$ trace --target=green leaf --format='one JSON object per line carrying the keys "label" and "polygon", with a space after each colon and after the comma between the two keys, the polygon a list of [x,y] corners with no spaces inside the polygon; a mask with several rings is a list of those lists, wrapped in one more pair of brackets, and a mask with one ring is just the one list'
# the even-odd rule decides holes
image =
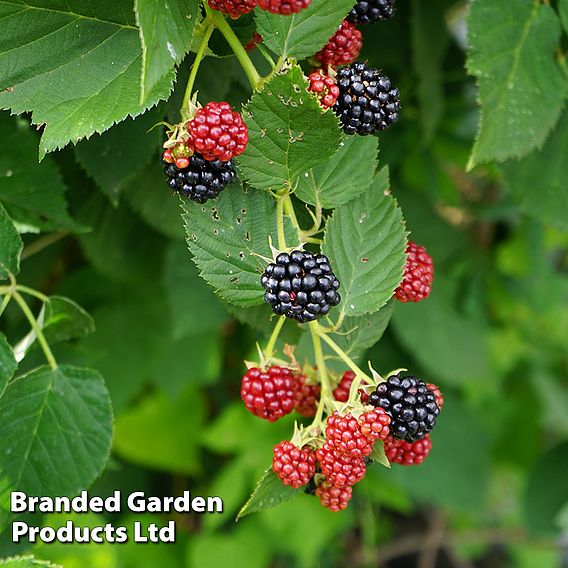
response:
{"label": "green leaf", "polygon": [[91,316],[80,306],[72,300],[59,296],[51,296],[44,306],[42,314],[43,322],[43,332],[49,344],[63,342],[84,337],[91,334],[95,331],[95,325]]}
{"label": "green leaf", "polygon": [[541,151],[534,152],[520,161],[510,162],[503,165],[503,169],[506,185],[525,213],[557,228],[564,231],[568,230],[568,217],[565,213],[568,209],[568,187],[566,181],[568,177],[568,162],[566,158],[566,150],[568,146],[568,112],[564,112],[555,130],[549,138]]}
{"label": "green leaf", "polygon": [[565,29],[566,33],[568,33],[568,0],[559,0],[559,2],[558,7],[562,22]]}
{"label": "green leaf", "polygon": [[193,0],[170,0],[164,3],[153,0],[136,0],[135,8],[142,46],[143,61],[142,65],[141,102],[145,100],[154,87],[174,69],[175,65],[181,62],[190,49],[196,24],[198,20],[200,8],[199,3]]}
{"label": "green leaf", "polygon": [[445,18],[445,11],[446,5],[444,0],[434,0],[426,4],[420,0],[413,0],[412,5],[411,31],[412,35],[413,62],[414,72],[418,81],[417,92],[420,109],[420,119],[422,123],[422,131],[425,142],[429,142],[434,134],[442,117],[444,105],[444,91],[442,81],[442,67],[449,43],[450,37],[447,32],[447,26]]}
{"label": "green leaf", "polygon": [[392,467],[386,455],[383,440],[377,440],[373,446],[373,451],[368,457],[373,461],[382,465],[388,468]]}
{"label": "green leaf", "polygon": [[23,248],[23,244],[20,236],[13,223],[2,204],[0,202],[0,279],[7,279],[9,274],[16,275],[19,271],[20,255]]}
{"label": "green leaf", "polygon": [[481,163],[493,160],[502,161],[514,157],[522,157],[535,148],[541,147],[558,119],[566,96],[567,81],[555,59],[555,53],[560,36],[560,25],[553,9],[544,3],[522,0],[504,3],[491,0],[476,0],[472,3],[468,21],[470,49],[468,63],[468,71],[478,78],[479,99],[482,109],[478,136],[471,154],[468,169],[472,168]]}
{"label": "green leaf", "polygon": [[76,156],[81,164],[105,194],[116,204],[120,193],[134,176],[140,173],[151,159],[157,159],[159,144],[161,137],[161,128],[151,128],[162,119],[160,112],[154,110],[135,120],[129,119],[117,125],[104,134],[93,136],[90,140],[80,141],[75,150]]}
{"label": "green leaf", "polygon": [[98,271],[114,279],[125,282],[133,282],[155,277],[156,266],[161,266],[164,240],[145,225],[123,203],[116,209],[100,193],[96,192],[83,204],[80,214],[80,219],[98,230],[80,236],[79,241],[87,258]]}
{"label": "green leaf", "polygon": [[379,176],[373,185],[366,193],[349,203],[338,208],[327,223],[323,246],[323,251],[330,259],[336,275],[341,283],[340,293],[342,297],[341,310],[349,316],[356,316],[376,312],[387,302],[402,279],[405,262],[406,234],[402,214],[394,198],[385,194],[384,179]]}
{"label": "green leaf", "polygon": [[320,50],[336,31],[353,6],[353,2],[349,0],[313,0],[309,7],[296,14],[288,16],[275,15],[257,8],[255,17],[258,31],[263,38],[263,42],[273,51],[285,59],[289,57],[297,59],[301,59],[312,55]]}
{"label": "green leaf", "polygon": [[44,4],[26,5],[17,0],[5,0],[0,5],[0,17],[3,21],[3,35],[0,47],[0,108],[9,109],[16,114],[31,112],[33,124],[45,125],[40,144],[40,159],[48,152],[107,129],[128,116],[136,116],[170,95],[174,73],[160,80],[148,95],[144,104],[140,104],[140,80],[142,68],[142,51],[132,8],[132,0],[104,0],[99,2],[59,1],[48,7]]}
{"label": "green leaf", "polygon": [[188,335],[217,330],[228,320],[228,314],[226,309],[207,284],[200,278],[196,267],[186,246],[182,243],[173,242],[169,245],[166,255],[166,262],[164,276],[164,281],[172,322],[172,332],[175,339],[179,339]]}
{"label": "green leaf", "polygon": [[525,515],[527,526],[532,533],[555,533],[557,529],[557,517],[563,506],[568,500],[568,486],[566,482],[566,471],[568,471],[568,442],[554,448],[543,455],[530,474],[525,499]]}
{"label": "green leaf", "polygon": [[368,189],[372,184],[377,166],[378,138],[372,137],[350,136],[340,143],[340,147],[330,160],[314,168],[298,178],[298,183],[295,193],[298,198],[307,203],[314,205],[318,203],[324,208],[335,208],[348,202]]}
{"label": "green leaf", "polygon": [[9,491],[20,490],[32,495],[74,495],[92,484],[104,469],[110,450],[112,434],[112,407],[102,377],[95,371],[67,366],[61,366],[55,369],[42,367],[11,382],[0,399],[0,478],[2,482],[0,493],[0,509],[9,510]]}
{"label": "green leaf", "polygon": [[27,122],[19,118],[11,117],[6,112],[0,112],[0,199],[16,223],[37,231],[59,230],[72,231],[85,230],[69,216],[64,194],[66,190],[57,166],[51,158],[45,159],[41,164],[37,163],[38,136],[32,130]]}
{"label": "green leaf", "polygon": [[0,332],[0,397],[1,397],[9,381],[13,376],[17,369],[18,365],[15,359],[12,348],[8,342],[4,334]]}
{"label": "green leaf", "polygon": [[470,381],[479,383],[480,381],[491,382],[492,376],[489,361],[488,330],[482,323],[459,313],[452,305],[451,293],[445,280],[438,274],[434,280],[433,289],[428,299],[415,304],[403,304],[398,305],[393,318],[394,329],[401,343],[412,352],[417,361],[433,376],[450,384],[459,385]]}
{"label": "green leaf", "polygon": [[54,564],[50,562],[37,559],[29,555],[24,556],[20,556],[3,559],[0,559],[0,566],[7,568],[34,568],[40,566],[51,568],[63,568],[62,566]]}
{"label": "green leaf", "polygon": [[127,183],[124,193],[131,208],[139,214],[146,224],[167,237],[183,241],[185,235],[181,216],[182,212],[180,196],[176,194],[173,195],[167,186],[163,170],[158,160],[152,160],[137,176]]}
{"label": "green leaf", "polygon": [[[232,185],[223,191],[218,199],[203,205],[187,202],[183,205],[185,212],[183,216],[188,237],[187,241],[201,275],[224,299],[243,307],[247,307],[262,303],[264,292],[260,284],[260,276],[267,262],[263,257],[271,260],[270,238],[275,246],[277,242],[276,209],[275,201],[266,193],[253,190],[246,191],[241,189],[236,185]],[[291,228],[291,223],[286,222],[288,247],[298,242],[298,237]]]}
{"label": "green leaf", "polygon": [[237,516],[237,520],[249,514],[266,510],[275,507],[280,504],[294,499],[302,490],[301,488],[296,489],[282,484],[281,480],[277,476],[272,469],[268,469],[258,483],[246,504],[242,507]]}
{"label": "green leaf", "polygon": [[187,391],[173,400],[162,394],[155,394],[147,397],[135,407],[117,416],[114,444],[114,451],[123,458],[138,465],[182,475],[196,475],[202,470],[198,442],[200,429],[204,418],[203,405],[199,393],[194,390]]}
{"label": "green leaf", "polygon": [[286,71],[276,76],[260,91],[255,93],[244,109],[243,116],[249,130],[250,139],[246,150],[237,160],[240,171],[255,188],[278,190],[284,187],[291,187],[296,179],[313,167],[326,161],[338,149],[341,137],[337,118],[332,112],[323,112],[316,98],[307,92],[308,83],[301,70],[297,65],[293,65]]}
{"label": "green leaf", "polygon": [[346,317],[341,328],[341,333],[333,334],[333,339],[346,353],[355,358],[374,345],[380,340],[388,325],[394,311],[394,301],[391,301],[375,313],[356,317]]}

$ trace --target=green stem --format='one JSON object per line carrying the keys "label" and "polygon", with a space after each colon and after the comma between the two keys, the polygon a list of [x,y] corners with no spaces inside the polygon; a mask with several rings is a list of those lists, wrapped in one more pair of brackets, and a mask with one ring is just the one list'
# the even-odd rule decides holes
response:
{"label": "green stem", "polygon": [[317,332],[321,338],[339,357],[343,361],[348,365],[348,367],[365,380],[370,383],[372,382],[369,376],[339,347],[321,328],[316,321],[316,328]]}
{"label": "green stem", "polygon": [[28,258],[69,235],[69,232],[55,232],[39,238],[24,248],[21,255],[21,261]]}
{"label": "green stem", "polygon": [[242,67],[253,89],[258,89],[262,83],[262,79],[241,43],[221,13],[210,9],[207,3],[203,3],[209,16],[211,16],[215,25],[229,44]]}
{"label": "green stem", "polygon": [[284,209],[286,213],[291,219],[293,225],[300,234],[301,232],[301,228],[299,224],[291,198],[289,194],[286,194],[283,199],[284,201]]}
{"label": "green stem", "polygon": [[210,15],[205,18],[204,23],[207,27],[202,39],[201,43],[192,66],[190,76],[186,88],[181,110],[182,118],[185,120],[189,112],[190,104],[194,85],[201,62],[203,59],[211,36],[215,28],[215,24]]}
{"label": "green stem", "polygon": [[284,324],[286,318],[283,316],[278,319],[270,338],[264,351],[264,357],[266,361],[269,361],[272,357],[277,340]]}
{"label": "green stem", "polygon": [[332,392],[328,377],[326,364],[321,342],[317,320],[313,322],[310,322],[310,331],[314,350],[315,360],[317,366],[321,387],[320,400],[316,415],[314,418],[313,425],[319,425],[321,422],[326,402],[332,398]]}
{"label": "green stem", "polygon": [[13,293],[9,292],[4,295],[4,296],[2,300],[2,304],[0,306],[0,316],[2,315],[12,298],[12,294]]}
{"label": "green stem", "polygon": [[47,302],[49,301],[49,297],[42,293],[34,289],[21,285],[17,284],[15,289],[20,292],[27,294],[36,298],[42,301],[43,302]]}
{"label": "green stem", "polygon": [[282,251],[286,249],[286,243],[284,225],[284,197],[280,195],[277,199],[277,228],[278,244],[278,248]]}
{"label": "green stem", "polygon": [[57,363],[41,329],[37,321],[23,297],[20,295],[18,291],[14,291],[13,298],[17,302],[28,321],[37,338],[39,343],[50,366],[54,371],[57,367]]}

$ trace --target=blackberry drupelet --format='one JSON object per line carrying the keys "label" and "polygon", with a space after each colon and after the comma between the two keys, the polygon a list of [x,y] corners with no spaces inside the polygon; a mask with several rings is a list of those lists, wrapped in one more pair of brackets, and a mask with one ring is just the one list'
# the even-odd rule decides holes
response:
{"label": "blackberry drupelet", "polygon": [[396,438],[405,440],[409,442],[414,442],[423,438],[433,429],[440,411],[436,401],[436,396],[422,380],[412,376],[403,376],[399,375],[391,375],[386,381],[379,384],[376,389],[369,397],[369,404],[383,408],[391,419],[390,434]]}
{"label": "blackberry drupelet", "polygon": [[397,121],[400,108],[399,95],[398,89],[393,87],[388,77],[381,74],[380,70],[373,68],[368,68],[363,62],[356,62],[339,70],[336,80],[340,93],[338,100],[333,108],[341,121],[344,132],[349,135],[357,134],[362,135],[367,135],[386,130],[389,125]]}
{"label": "blackberry drupelet", "polygon": [[358,0],[347,17],[347,20],[355,24],[364,25],[390,19],[394,14],[394,8],[395,0]]}
{"label": "blackberry drupelet", "polygon": [[200,154],[195,154],[189,158],[189,164],[184,170],[164,161],[166,175],[169,187],[174,191],[198,203],[204,203],[210,199],[216,198],[225,187],[236,180],[236,172],[232,160],[225,162],[217,160],[208,162]]}
{"label": "blackberry drupelet", "polygon": [[271,305],[274,313],[295,319],[301,323],[313,321],[327,314],[332,306],[338,305],[341,299],[338,291],[340,283],[333,273],[327,257],[323,255],[316,255],[306,251],[296,250],[290,253],[280,253],[276,258],[275,262],[268,265],[261,277],[261,283],[266,291],[264,297],[265,301]]}

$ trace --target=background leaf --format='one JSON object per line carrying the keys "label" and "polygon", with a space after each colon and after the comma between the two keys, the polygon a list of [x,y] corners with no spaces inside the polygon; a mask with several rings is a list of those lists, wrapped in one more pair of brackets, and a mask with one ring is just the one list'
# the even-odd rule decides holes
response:
{"label": "background leaf", "polygon": [[48,301],[44,304],[43,315],[43,323],[42,330],[49,344],[57,343],[85,337],[95,331],[95,325],[91,316],[74,301],[64,297],[58,296],[51,296]]}
{"label": "background leaf", "polygon": [[553,9],[548,5],[528,0],[514,0],[505,4],[488,0],[476,0],[472,3],[468,21],[470,51],[468,59],[468,71],[478,78],[479,98],[482,110],[478,136],[471,154],[469,168],[481,163],[493,160],[502,161],[512,157],[521,157],[535,148],[540,148],[557,121],[565,99],[567,90],[567,80],[553,57],[560,35],[560,25]]}
{"label": "background leaf", "polygon": [[32,556],[19,556],[4,559],[0,559],[0,566],[4,566],[6,568],[32,568],[36,567],[41,566],[49,568],[63,568],[62,566],[56,565],[46,561],[36,559]]}
{"label": "background leaf", "polygon": [[[568,230],[568,217],[565,213],[568,209],[568,187],[566,183],[568,176],[568,164],[566,158],[566,150],[568,146],[568,112],[564,112],[556,128],[547,141],[541,151],[536,151],[519,161],[505,163],[502,167],[507,187],[526,214],[539,219],[545,223],[549,223],[561,230]],[[547,164],[546,168],[542,167],[543,162]]]}
{"label": "background leaf", "polygon": [[37,165],[38,138],[26,121],[10,116],[5,112],[0,112],[0,199],[14,220],[29,230],[55,230],[80,231],[85,230],[69,216],[65,195],[66,189],[57,166],[51,158],[44,160],[41,164]]}
{"label": "background leaf", "polygon": [[337,119],[333,113],[323,112],[316,98],[307,93],[308,83],[301,70],[296,64],[286,71],[272,78],[262,91],[257,91],[243,110],[243,116],[249,130],[250,139],[246,150],[237,160],[240,172],[245,176],[251,185],[259,189],[267,189],[278,190],[284,187],[291,187],[295,179],[316,165],[325,161],[338,149],[341,136]]}
{"label": "background leaf", "polygon": [[0,333],[0,397],[1,397],[9,381],[13,376],[16,371],[18,366],[13,353],[12,348],[9,344],[4,334]]}
{"label": "background leaf", "polygon": [[349,0],[313,0],[308,8],[289,16],[275,15],[257,8],[255,15],[257,30],[263,38],[264,43],[273,51],[284,59],[289,57],[299,59],[315,54],[322,48],[336,31],[353,6],[353,2]]}
{"label": "background leaf", "polygon": [[0,46],[0,108],[9,109],[14,113],[32,112],[32,123],[45,125],[40,144],[40,157],[51,151],[106,129],[129,116],[136,116],[170,95],[173,77],[172,73],[160,80],[148,95],[143,105],[139,104],[142,52],[130,0],[59,3],[55,9],[41,5],[25,6],[17,0],[6,0],[0,6],[0,16],[4,21],[4,32]]}
{"label": "background leaf", "polygon": [[143,61],[142,65],[141,102],[144,102],[148,95],[156,85],[172,71],[175,65],[181,62],[191,46],[193,35],[199,14],[199,3],[192,0],[170,0],[166,3],[157,2],[153,0],[136,0],[135,8],[142,46]]}
{"label": "background leaf", "polygon": [[343,298],[339,308],[348,315],[353,316],[376,312],[387,302],[402,279],[405,262],[406,235],[401,211],[392,197],[384,194],[384,180],[380,179],[366,193],[347,204],[337,208],[327,224],[324,238],[323,251],[330,259],[336,275],[341,283],[340,293]]}

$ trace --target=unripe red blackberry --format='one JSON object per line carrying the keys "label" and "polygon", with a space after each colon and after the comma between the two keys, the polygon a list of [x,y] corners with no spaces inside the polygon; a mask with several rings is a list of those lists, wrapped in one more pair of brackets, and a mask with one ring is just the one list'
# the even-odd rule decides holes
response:
{"label": "unripe red blackberry", "polygon": [[266,371],[256,368],[249,369],[242,379],[241,397],[249,411],[259,417],[273,422],[288,414],[293,410],[296,398],[297,386],[297,377],[291,369],[277,366],[271,366]]}
{"label": "unripe red blackberry", "polygon": [[245,45],[245,50],[248,52],[252,51],[258,44],[262,43],[263,39],[261,35],[257,32],[254,32],[252,37]]}
{"label": "unripe red blackberry", "polygon": [[386,412],[381,408],[376,408],[375,410],[364,413],[358,418],[361,432],[368,438],[374,441],[377,439],[384,439],[389,435],[390,429],[390,418]]}
{"label": "unripe red blackberry", "polygon": [[332,485],[326,480],[321,483],[315,490],[315,494],[319,498],[322,505],[334,512],[337,512],[346,508],[352,496],[352,487],[349,486],[340,488]]}
{"label": "unripe red blackberry", "polygon": [[292,443],[288,441],[282,441],[274,447],[274,451],[272,468],[284,485],[286,485],[297,488],[307,484],[316,472],[316,460],[314,452],[310,449],[306,447],[300,449]]}
{"label": "unripe red blackberry", "polygon": [[210,7],[214,10],[216,10],[228,15],[232,18],[236,19],[243,15],[247,14],[255,8],[257,4],[257,0],[208,0]]}
{"label": "unripe red blackberry", "polygon": [[426,385],[429,390],[434,393],[437,405],[441,412],[444,402],[444,398],[440,390],[436,385],[431,383],[427,383]]}
{"label": "unripe red blackberry", "polygon": [[358,0],[347,17],[347,20],[355,24],[364,25],[390,19],[394,14],[394,8],[395,0]]}
{"label": "unripe red blackberry", "polygon": [[395,297],[402,302],[418,302],[428,297],[431,291],[432,287],[434,269],[432,257],[429,256],[425,248],[412,242],[408,242],[406,250],[406,262],[403,279],[401,283],[395,292]]}
{"label": "unripe red blackberry", "polygon": [[342,68],[338,73],[336,81],[340,91],[340,95],[334,107],[334,111],[339,118],[345,133],[351,135],[355,134],[364,135],[373,134],[387,129],[389,125],[397,121],[400,108],[399,91],[391,85],[389,78],[376,69],[367,67],[363,62],[356,62],[346,67]]}
{"label": "unripe red blackberry", "polygon": [[411,442],[424,438],[434,428],[439,411],[434,393],[429,390],[424,382],[414,376],[391,375],[386,381],[379,384],[369,397],[369,404],[383,408],[391,418],[390,433],[394,437]]}
{"label": "unripe red blackberry", "polygon": [[321,71],[315,71],[310,74],[308,91],[315,93],[320,103],[323,108],[332,108],[335,104],[339,95],[339,89],[333,77],[326,75]]}
{"label": "unripe red blackberry", "polygon": [[385,439],[384,444],[386,457],[390,462],[408,466],[409,465],[417,465],[422,463],[430,453],[432,445],[429,433],[425,437],[412,443],[389,436]]}
{"label": "unripe red blackberry", "polygon": [[331,484],[337,487],[353,486],[364,477],[366,469],[365,461],[363,457],[353,457],[338,451],[331,441],[326,441],[323,447],[319,448],[316,452],[316,457],[322,473],[328,480]]}
{"label": "unripe red blackberry", "polygon": [[164,170],[170,189],[198,203],[204,203],[210,199],[215,199],[227,185],[237,180],[236,172],[232,161],[222,162],[218,160],[208,161],[198,154],[195,154],[187,159],[187,166],[182,169],[178,168],[176,164],[170,163],[164,160]]}
{"label": "unripe red blackberry", "polygon": [[315,255],[307,251],[296,250],[290,253],[280,253],[276,258],[275,262],[268,265],[261,277],[261,284],[266,291],[264,297],[265,301],[270,304],[274,313],[295,319],[301,323],[313,321],[327,314],[331,307],[338,305],[341,299],[338,291],[340,283],[333,273],[327,257],[323,255]]}
{"label": "unripe red blackberry", "polygon": [[360,53],[362,46],[362,33],[351,23],[344,20],[341,24],[339,28],[324,47],[315,55],[316,59],[323,65],[340,66],[348,64],[356,60]]}
{"label": "unripe red blackberry", "polygon": [[258,0],[258,6],[262,9],[274,14],[285,15],[290,15],[301,11],[309,6],[312,0]]}
{"label": "unripe red blackberry", "polygon": [[[352,383],[356,376],[353,371],[346,371],[343,375],[337,387],[333,391],[334,399],[340,402],[347,402],[350,395],[350,391]],[[366,404],[368,400],[368,395],[363,389],[359,389],[360,399],[363,404]]]}
{"label": "unripe red blackberry", "polygon": [[320,398],[321,386],[318,384],[310,384],[306,383],[306,377],[301,375],[298,379],[298,385],[295,404],[295,410],[301,415],[305,417],[315,416]]}
{"label": "unripe red blackberry", "polygon": [[211,102],[199,109],[192,120],[188,124],[188,129],[194,148],[207,160],[215,160],[228,161],[242,153],[246,148],[248,141],[248,129],[240,114],[233,110],[227,102]]}
{"label": "unripe red blackberry", "polygon": [[367,456],[371,454],[376,436],[372,435],[369,436],[362,433],[359,421],[349,413],[341,415],[337,411],[327,417],[325,435],[327,440],[337,451],[352,457],[356,457]]}

